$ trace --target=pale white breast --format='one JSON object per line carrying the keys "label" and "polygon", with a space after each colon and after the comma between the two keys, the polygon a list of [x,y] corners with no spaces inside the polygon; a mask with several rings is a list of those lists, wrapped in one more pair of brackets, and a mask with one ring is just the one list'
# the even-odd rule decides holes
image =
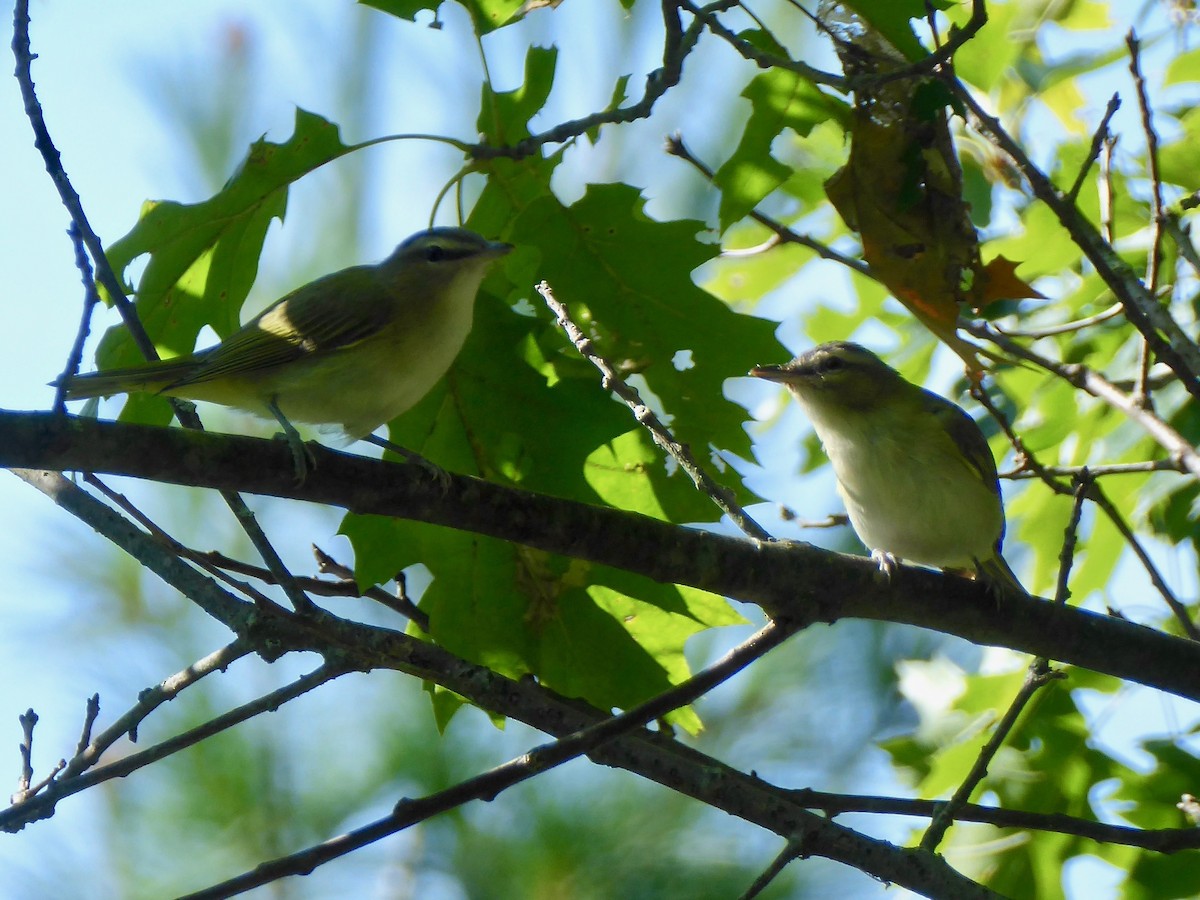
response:
{"label": "pale white breast", "polygon": [[1001,507],[994,494],[941,430],[922,437],[920,457],[914,456],[912,437],[876,427],[868,417],[838,417],[837,428],[815,404],[803,403],[835,470],[839,490],[855,531],[868,549],[886,551],[900,558],[927,565],[951,568],[972,568],[972,560],[990,558],[1002,527]]}

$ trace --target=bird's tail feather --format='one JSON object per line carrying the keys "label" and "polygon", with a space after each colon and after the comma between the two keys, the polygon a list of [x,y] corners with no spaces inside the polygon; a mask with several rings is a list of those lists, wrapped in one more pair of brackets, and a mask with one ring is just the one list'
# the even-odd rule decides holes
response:
{"label": "bird's tail feather", "polygon": [[998,589],[1005,591],[1014,590],[1022,595],[1029,595],[998,550],[987,560],[976,560],[976,565],[981,578]]}
{"label": "bird's tail feather", "polygon": [[70,400],[106,396],[122,393],[137,392],[158,393],[187,381],[196,368],[197,362],[192,357],[182,357],[175,360],[158,361],[144,365],[73,376],[53,382],[54,386],[64,385],[66,399]]}

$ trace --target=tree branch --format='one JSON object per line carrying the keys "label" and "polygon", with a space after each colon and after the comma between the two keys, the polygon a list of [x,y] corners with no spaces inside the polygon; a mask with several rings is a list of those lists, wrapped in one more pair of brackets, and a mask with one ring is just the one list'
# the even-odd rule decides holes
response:
{"label": "tree branch", "polygon": [[303,485],[294,485],[288,449],[276,441],[92,421],[47,413],[0,413],[0,466],[96,471],[211,488],[228,488],[331,505],[362,513],[386,515],[448,526],[622,569],[660,582],[683,584],[760,605],[772,616],[804,622],[831,622],[848,617],[901,622],[960,636],[975,643],[1002,646],[1074,664],[1200,701],[1200,645],[1118,619],[1025,597],[996,598],[979,582],[904,565],[890,582],[882,581],[873,562],[796,543],[747,541],[673,525],[641,515],[530,493],[464,476],[451,476],[444,489],[408,466],[353,456],[310,443],[317,466]]}
{"label": "tree branch", "polygon": [[1173,370],[1190,393],[1200,401],[1200,348],[1150,292],[1128,265],[1102,237],[1095,227],[1032,161],[1021,146],[1004,128],[998,119],[988,114],[965,85],[958,78],[945,78],[944,82],[970,113],[976,127],[1010,158],[1028,182],[1035,196],[1049,207],[1100,276],[1123,304],[1128,319],[1144,337],[1157,356]]}

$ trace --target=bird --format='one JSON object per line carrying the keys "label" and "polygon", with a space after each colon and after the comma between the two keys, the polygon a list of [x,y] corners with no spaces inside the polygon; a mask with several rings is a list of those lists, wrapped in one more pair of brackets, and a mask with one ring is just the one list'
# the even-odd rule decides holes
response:
{"label": "bird", "polygon": [[785,364],[753,367],[749,375],[785,385],[810,420],[831,463],[853,529],[885,573],[891,576],[899,559],[951,571],[974,574],[997,593],[1026,592],[1002,555],[1005,521],[996,465],[986,439],[977,424],[960,406],[910,382],[863,346],[845,340],[820,344]]}
{"label": "bird", "polygon": [[462,227],[436,227],[409,236],[382,263],[351,267],[323,276],[286,294],[217,345],[177,357],[130,367],[65,377],[56,382],[68,400],[137,392],[218,403],[279,421],[291,449],[298,482],[306,477],[310,458],[292,422],[324,425],[340,431],[346,440],[368,439],[420,461],[417,456],[372,435],[372,431],[411,408],[429,392],[453,364],[471,328],[476,294],[491,264],[514,249],[510,244],[488,240]]}

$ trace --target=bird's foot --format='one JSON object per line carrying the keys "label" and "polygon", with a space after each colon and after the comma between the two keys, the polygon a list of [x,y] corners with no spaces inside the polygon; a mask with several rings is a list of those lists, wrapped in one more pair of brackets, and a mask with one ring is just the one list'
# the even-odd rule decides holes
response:
{"label": "bird's foot", "polygon": [[288,434],[284,432],[274,434],[273,439],[286,441],[292,457],[295,486],[301,486],[307,478],[308,474],[316,468],[316,457],[297,433]]}
{"label": "bird's foot", "polygon": [[434,480],[444,493],[448,491],[451,483],[451,474],[444,469],[423,456],[383,438],[372,434],[367,436],[363,440],[381,447],[390,452],[401,457],[408,463],[418,466]]}
{"label": "bird's foot", "polygon": [[871,551],[870,558],[876,562],[880,572],[889,583],[892,580],[899,567],[899,560],[890,552],[876,548]]}
{"label": "bird's foot", "polygon": [[314,455],[307,447],[298,431],[283,414],[275,401],[267,402],[267,407],[275,417],[283,430],[282,434],[275,435],[276,439],[281,438],[287,441],[293,460],[294,475],[296,487],[302,485],[305,481],[309,472],[316,468],[316,459]]}

